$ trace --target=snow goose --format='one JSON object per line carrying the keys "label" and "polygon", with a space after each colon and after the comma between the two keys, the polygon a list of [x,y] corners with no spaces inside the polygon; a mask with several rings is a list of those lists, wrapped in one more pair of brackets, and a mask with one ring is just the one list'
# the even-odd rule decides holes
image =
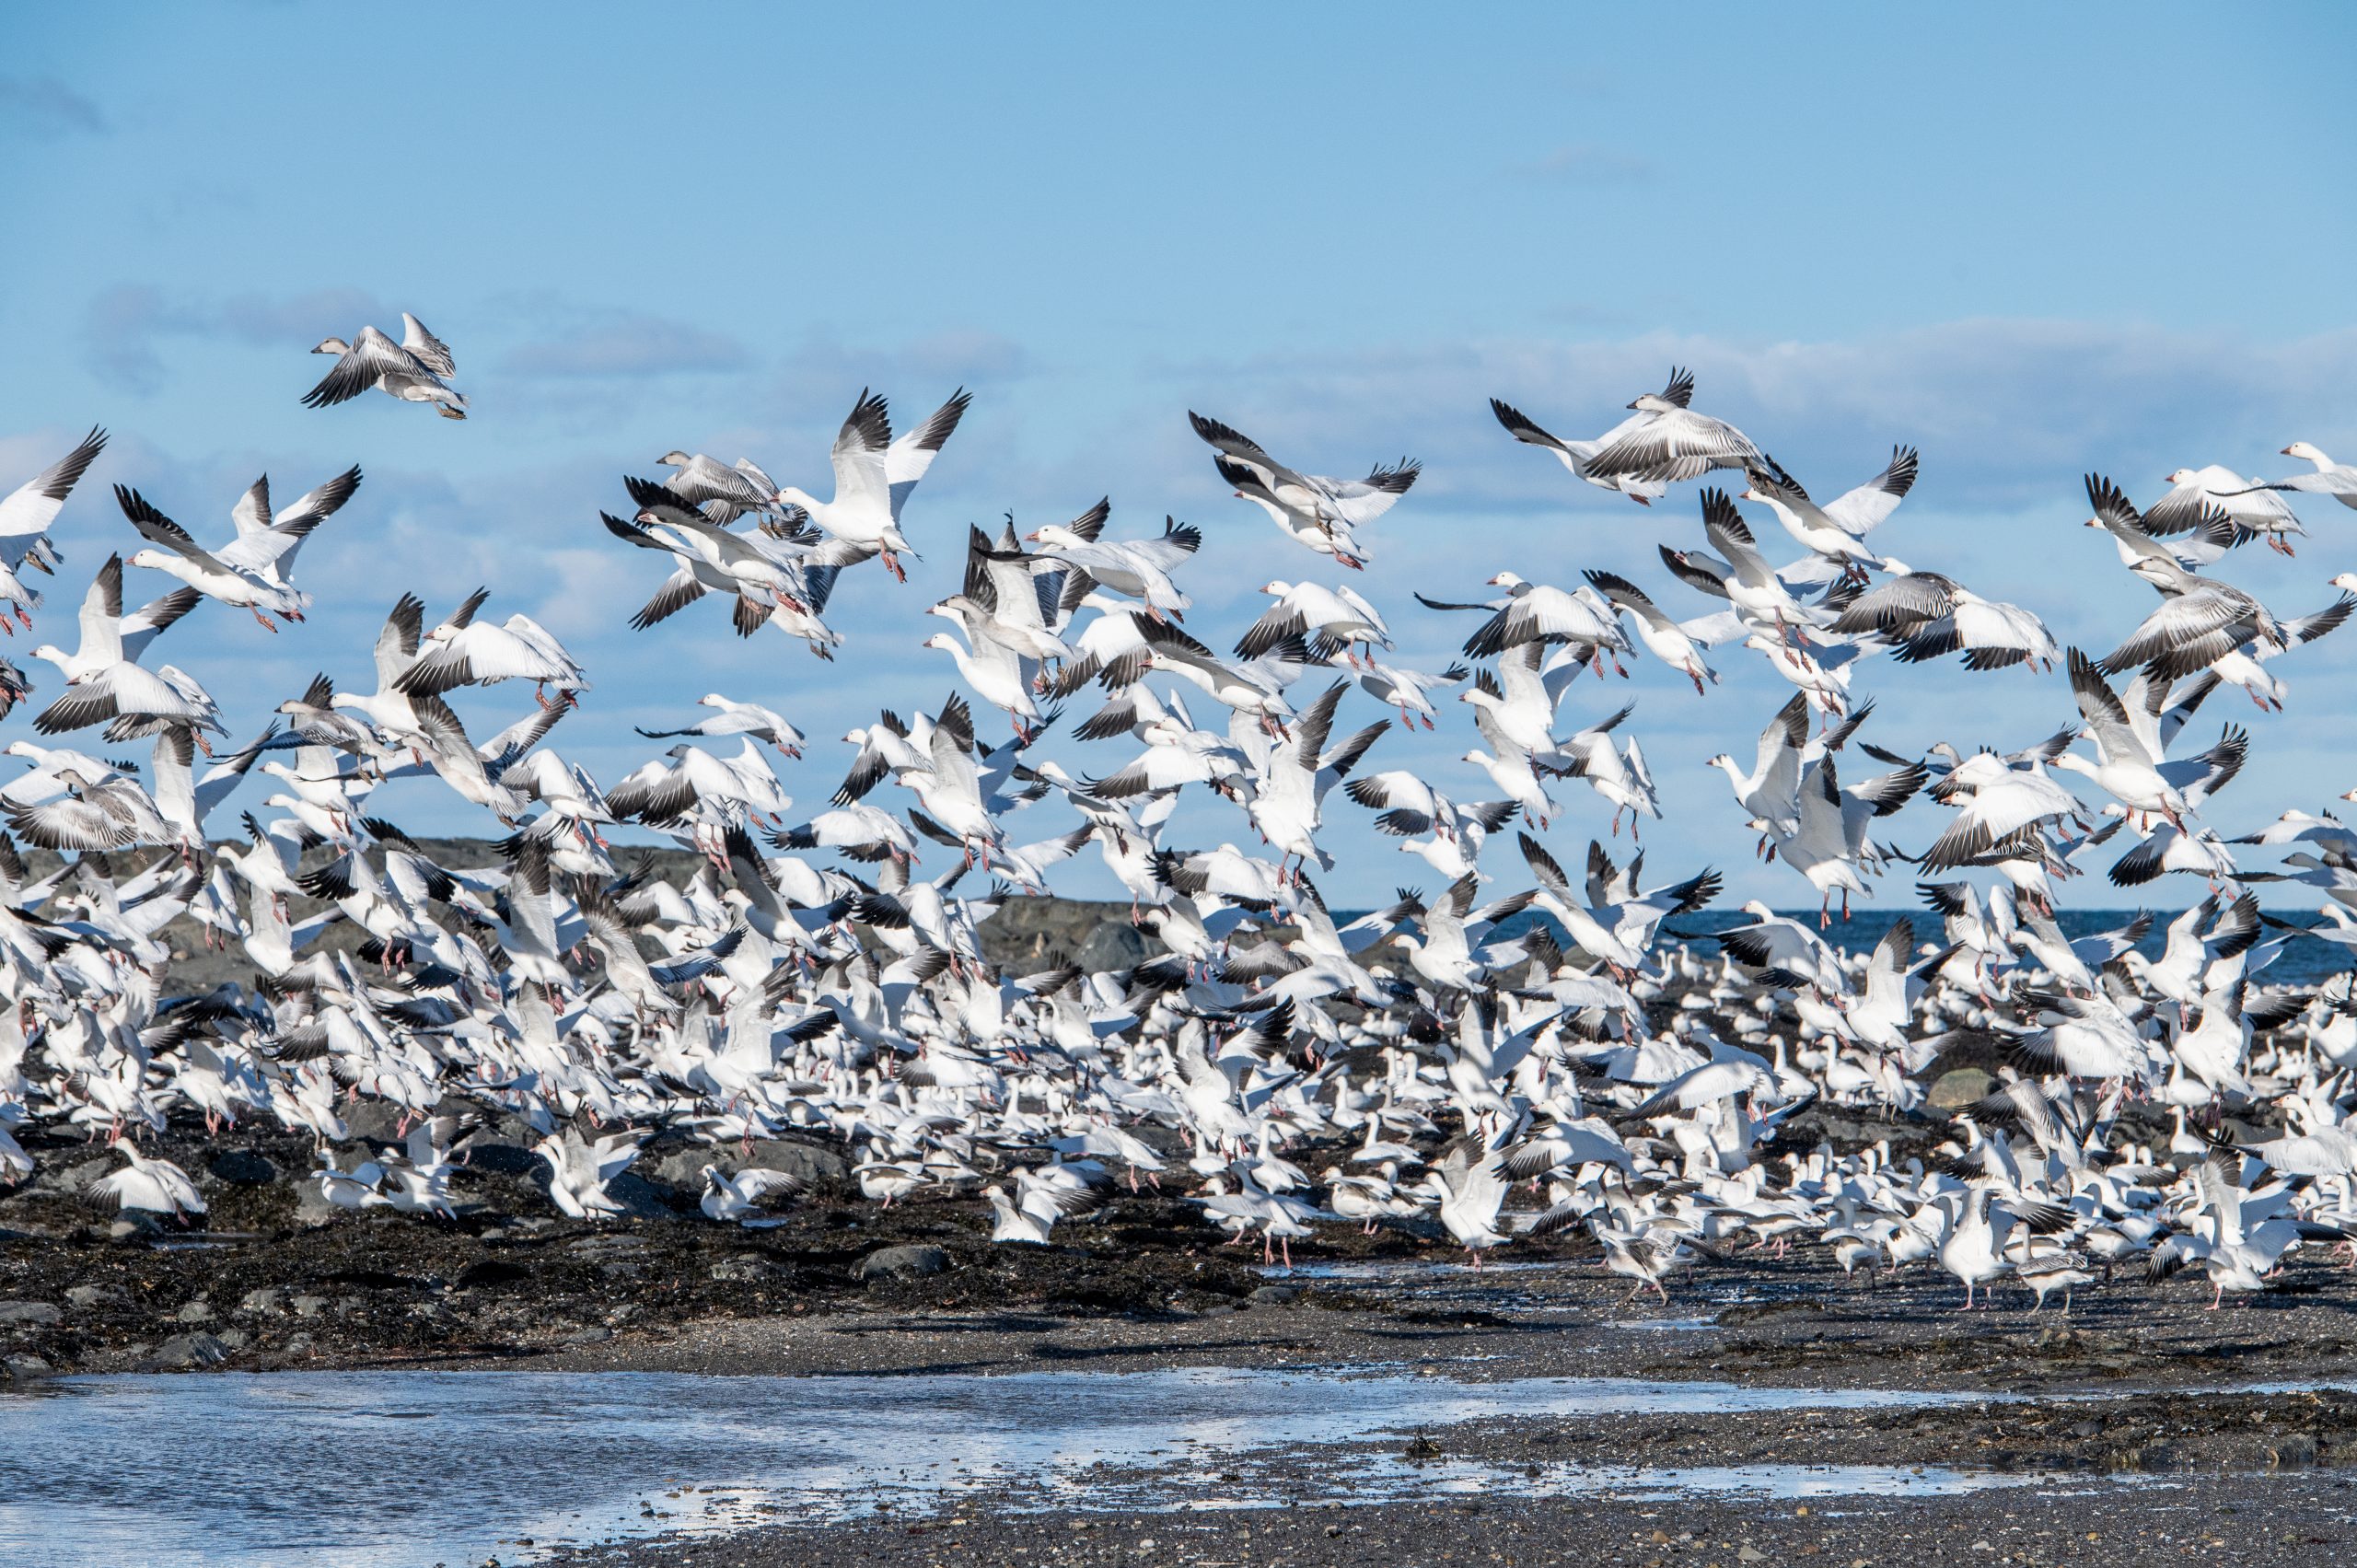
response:
{"label": "snow goose", "polygon": [[805,735],[775,711],[755,703],[735,701],[714,691],[697,698],[698,705],[714,710],[714,715],[684,728],[673,730],[651,730],[637,726],[636,733],[648,738],[673,738],[685,736],[715,737],[743,734],[771,745],[788,758],[800,759]]}
{"label": "snow goose", "polygon": [[[154,637],[187,610],[167,596],[127,619],[122,613],[122,557],[111,555],[93,580],[80,612],[81,642],[73,655],[49,644],[33,649],[34,654],[58,666],[67,678],[66,691],[36,720],[35,728],[42,734],[57,734],[111,720],[158,720],[185,723],[223,734],[216,706],[198,684],[169,665],[151,671],[135,662]],[[192,605],[198,597],[183,588]]]}
{"label": "snow goose", "polygon": [[2096,761],[2071,751],[2056,759],[2056,764],[2088,776],[2132,814],[2161,815],[2182,831],[2189,831],[2183,819],[2197,800],[2231,779],[2241,763],[2242,745],[2228,743],[2219,753],[2176,763],[2165,763],[2158,748],[2131,723],[2130,714],[2094,664],[2076,649],[2069,650],[2068,661],[2074,696],[2099,754]]}
{"label": "snow goose", "polygon": [[2026,663],[2033,669],[2047,670],[2060,656],[2060,648],[2038,616],[2013,604],[1986,600],[1943,574],[1914,570],[1892,557],[1882,563],[1893,575],[1851,600],[1832,621],[1829,630],[1842,635],[1880,634],[1897,639],[1896,657],[1902,663],[1924,662],[1962,649],[1966,668],[1981,672]]}
{"label": "snow goose", "polygon": [[1011,649],[984,636],[970,648],[950,633],[944,632],[926,638],[920,646],[949,653],[967,685],[986,701],[1008,714],[1019,737],[1028,738],[1036,732],[1024,721],[1040,717],[1040,711],[1033,698],[1031,682],[1023,659]]}
{"label": "snow goose", "polygon": [[2282,454],[2313,463],[2316,472],[2268,483],[2269,490],[2326,494],[2338,500],[2345,506],[2357,509],[2357,465],[2337,463],[2311,443],[2297,440],[2281,450]]}
{"label": "snow goose", "polygon": [[1706,537],[1722,559],[1659,547],[1665,564],[1691,586],[1730,600],[1737,615],[1750,626],[1781,636],[1789,636],[1794,628],[1822,626],[1833,619],[1830,611],[1803,603],[1782,575],[1769,566],[1731,497],[1723,490],[1710,489],[1701,494]]}
{"label": "snow goose", "polygon": [[2293,646],[2313,642],[2342,626],[2357,605],[2357,574],[2343,573],[2331,579],[2329,585],[2345,590],[2335,602],[2314,613],[2281,621],[2283,645],[2254,639],[2212,661],[2210,674],[2221,681],[2240,687],[2262,711],[2282,711],[2288,689],[2284,682],[2263,668],[2267,662]]}
{"label": "snow goose", "polygon": [[1802,767],[1802,751],[1809,740],[1808,708],[1805,697],[1795,693],[1761,732],[1753,769],[1747,774],[1730,755],[1722,752],[1707,760],[1706,764],[1727,773],[1737,802],[1750,817],[1750,825],[1764,836],[1772,830],[1789,833],[1798,830],[1796,799]]}
{"label": "snow goose", "polygon": [[1338,681],[1303,710],[1284,738],[1267,749],[1252,773],[1254,786],[1248,803],[1248,815],[1270,844],[1281,851],[1280,874],[1287,858],[1305,864],[1314,859],[1322,868],[1332,869],[1333,858],[1316,842],[1323,798],[1351,770],[1369,747],[1387,730],[1387,723],[1370,726],[1329,749],[1331,724],[1349,682]]}
{"label": "snow goose", "polygon": [[1275,460],[1260,445],[1225,424],[1189,411],[1188,419],[1196,435],[1216,450],[1215,466],[1239,496],[1260,504],[1291,537],[1353,566],[1364,564],[1351,530],[1381,517],[1414,484],[1422,467],[1411,459],[1373,470],[1364,480],[1352,481],[1303,473]]}
{"label": "snow goose", "polygon": [[1380,644],[1387,651],[1393,646],[1387,627],[1379,612],[1364,598],[1346,586],[1330,589],[1316,584],[1295,584],[1278,580],[1265,584],[1260,591],[1279,600],[1259,618],[1237,641],[1235,653],[1245,658],[1260,657],[1286,639],[1315,633],[1323,648],[1342,650],[1354,669],[1359,660],[1349,651],[1353,644]]}
{"label": "snow goose", "polygon": [[1102,500],[1070,524],[1043,526],[1025,537],[1042,547],[1038,555],[1079,569],[1108,591],[1144,601],[1149,615],[1157,621],[1184,611],[1193,601],[1175,585],[1169,574],[1201,547],[1201,530],[1167,517],[1164,535],[1145,540],[1109,541],[1100,538],[1109,513],[1109,500]]}
{"label": "snow goose", "polygon": [[69,764],[50,775],[63,793],[29,804],[8,799],[6,808],[10,829],[29,842],[62,852],[90,852],[173,842],[177,834],[146,792],[128,777],[90,775]]}
{"label": "snow goose", "polygon": [[2162,595],[2163,602],[2101,662],[2115,673],[2143,665],[2156,678],[2174,679],[2191,674],[2251,643],[2263,643],[2278,652],[2288,646],[2289,636],[2274,618],[2255,598],[2232,585],[2197,575],[2166,556],[2144,556],[2130,568]]}
{"label": "snow goose", "polygon": [[356,464],[302,494],[284,507],[273,512],[267,474],[259,477],[241,496],[230,514],[238,541],[218,554],[223,563],[277,587],[284,587],[302,546],[318,526],[341,509],[357,491],[365,475]]}
{"label": "snow goose", "polygon": [[[1796,481],[1766,455],[1747,470],[1747,486],[1738,498],[1766,504],[1792,537],[1813,553],[1852,576],[1863,577],[1865,568],[1882,565],[1881,558],[1864,545],[1860,535],[1889,514],[1911,484],[1916,468],[1910,452],[1902,468],[1898,456],[1879,478],[1820,508]],[[1888,503],[1878,508],[1864,504],[1868,498]],[[1864,527],[1852,527],[1844,516],[1857,517]]]}
{"label": "snow goose", "polygon": [[1279,731],[1281,720],[1295,711],[1283,691],[1283,680],[1271,669],[1270,658],[1239,667],[1221,661],[1212,650],[1174,624],[1147,621],[1138,624],[1145,650],[1145,668],[1162,670],[1184,679],[1234,712],[1248,714],[1271,735]]}
{"label": "snow goose", "polygon": [[1510,1238],[1495,1228],[1508,1188],[1504,1157],[1498,1151],[1480,1146],[1471,1152],[1460,1148],[1427,1174],[1418,1185],[1434,1197],[1441,1224],[1477,1268],[1480,1266],[1480,1251],[1505,1244]]}
{"label": "snow goose", "polygon": [[1692,680],[1699,695],[1707,695],[1706,679],[1714,685],[1720,678],[1704,660],[1687,629],[1662,611],[1645,593],[1624,578],[1607,571],[1590,570],[1584,574],[1590,585],[1618,610],[1629,613],[1638,638],[1651,653]]}
{"label": "snow goose", "polygon": [[322,408],[343,403],[371,389],[380,389],[399,400],[433,404],[441,416],[458,421],[466,418],[467,401],[444,379],[456,372],[451,352],[412,314],[402,312],[403,339],[398,344],[373,325],[364,326],[351,343],[339,337],[327,337],[311,352],[339,356],[330,372],[301,401],[306,407]]}
{"label": "snow goose", "polygon": [[1740,468],[1759,461],[1762,456],[1752,441],[1731,424],[1690,411],[1691,377],[1675,370],[1671,383],[1662,393],[1643,395],[1627,406],[1647,418],[1611,439],[1585,460],[1584,477],[1605,479],[1622,477],[1662,483],[1695,479],[1715,468]]}
{"label": "snow goose", "polygon": [[2189,534],[2177,536],[2177,542],[2165,542],[2116,483],[2103,476],[2090,473],[2084,480],[2094,513],[2083,526],[2102,528],[2111,535],[2122,564],[2133,568],[2141,560],[2161,559],[2189,570],[2219,560],[2246,536],[2221,508],[2202,516]]}
{"label": "snow goose", "polygon": [[710,507],[715,521],[725,525],[749,512],[768,512],[777,505],[774,483],[764,482],[768,477],[747,459],[729,467],[704,454],[673,449],[658,459],[660,465],[679,470],[662,482],[691,506]]}
{"label": "snow goose", "polygon": [[538,691],[552,684],[565,691],[584,690],[588,684],[583,670],[552,633],[528,616],[516,612],[500,626],[476,621],[475,614],[488,595],[487,587],[469,596],[450,619],[422,636],[416,656],[396,682],[396,690],[412,697],[443,694],[460,686],[494,684],[511,679],[529,679]]}
{"label": "snow goose", "polygon": [[894,439],[886,400],[865,389],[838,433],[830,456],[836,490],[832,501],[820,502],[796,486],[784,486],[774,494],[777,504],[801,506],[818,527],[834,540],[852,548],[854,560],[880,552],[887,568],[905,582],[898,553],[915,553],[900,529],[900,518],[907,498],[927,471],[970,404],[970,395],[960,389],[920,426]]}
{"label": "snow goose", "polygon": [[2279,496],[2256,477],[2247,479],[2223,465],[2212,464],[2200,469],[2179,468],[2164,477],[2173,488],[2143,512],[2148,531],[2164,537],[2195,530],[2210,523],[2222,511],[2247,537],[2262,536],[2271,550],[2287,556],[2294,554],[2289,536],[2306,534],[2296,517]]}
{"label": "snow goose", "polygon": [[310,596],[261,577],[258,568],[300,540],[320,518],[318,515],[299,520],[295,528],[241,535],[217,554],[200,547],[184,528],[155,508],[138,491],[117,485],[114,492],[120,507],[138,533],[164,548],[134,552],[125,564],[166,572],[211,599],[249,611],[269,632],[279,630],[271,614],[287,621],[300,621]]}
{"label": "snow goose", "polygon": [[549,1167],[549,1195],[563,1213],[575,1219],[599,1221],[623,1212],[621,1203],[608,1192],[609,1184],[637,1158],[642,1136],[632,1129],[600,1137],[592,1144],[576,1129],[568,1125],[561,1137],[549,1134],[533,1145],[533,1152]]}
{"label": "snow goose", "polygon": [[[1379,701],[1399,709],[1402,727],[1412,730],[1420,721],[1427,731],[1434,728],[1436,713],[1429,695],[1435,690],[1467,679],[1469,672],[1463,665],[1454,665],[1436,674],[1382,663],[1370,656],[1363,658],[1353,669],[1361,688]],[[1345,661],[1340,649],[1329,656],[1329,662]]]}
{"label": "snow goose", "polygon": [[[634,476],[625,476],[624,484],[637,508],[633,522],[676,540],[683,560],[699,562],[728,579],[744,603],[803,606],[810,593],[806,565],[818,535],[796,536],[781,542],[766,532],[737,533],[716,520],[721,505],[698,506],[661,485]],[[740,607],[738,633],[747,635],[758,621],[747,624],[750,611]]]}
{"label": "snow goose", "polygon": [[1488,610],[1493,613],[1463,645],[1469,657],[1492,657],[1527,644],[1565,644],[1581,650],[1583,657],[1629,646],[1611,605],[1591,587],[1570,591],[1527,581],[1510,570],[1489,578],[1488,585],[1506,589],[1505,598],[1486,603],[1445,603],[1416,596],[1429,608],[1446,610]]}
{"label": "snow goose", "polygon": [[145,1156],[127,1141],[115,1145],[128,1162],[125,1167],[94,1179],[84,1191],[84,1199],[95,1203],[179,1217],[205,1214],[208,1205],[183,1169],[167,1158]]}
{"label": "snow goose", "polygon": [[[1639,505],[1648,505],[1666,493],[1666,480],[1656,478],[1641,478],[1626,472],[1598,472],[1592,463],[1596,455],[1655,418],[1652,412],[1636,412],[1594,440],[1564,440],[1549,433],[1511,404],[1492,397],[1489,402],[1494,417],[1516,440],[1553,453],[1570,472],[1588,484],[1624,494]],[[1683,406],[1690,400],[1693,380],[1689,373],[1674,367],[1668,383],[1658,396],[1660,401]]]}
{"label": "snow goose", "polygon": [[707,1217],[720,1223],[749,1221],[760,1214],[773,1198],[798,1196],[807,1191],[807,1184],[800,1178],[787,1171],[747,1167],[731,1176],[723,1174],[715,1165],[706,1164],[699,1171],[705,1187],[698,1206]]}
{"label": "snow goose", "polygon": [[74,488],[106,446],[108,433],[95,426],[70,452],[0,499],[0,604],[6,604],[28,630],[32,625],[26,608],[41,604],[41,595],[23,584],[16,575],[29,562],[41,570],[50,570],[57,558],[47,534]]}

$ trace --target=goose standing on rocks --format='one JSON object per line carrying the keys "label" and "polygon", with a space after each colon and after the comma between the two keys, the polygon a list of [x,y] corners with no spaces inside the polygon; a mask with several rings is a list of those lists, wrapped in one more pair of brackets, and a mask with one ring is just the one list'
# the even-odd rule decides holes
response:
{"label": "goose standing on rocks", "polygon": [[403,401],[432,404],[445,419],[465,420],[467,401],[444,379],[456,372],[451,352],[412,314],[402,312],[403,340],[398,344],[373,325],[364,326],[352,343],[338,337],[326,338],[311,352],[340,356],[326,377],[301,400],[306,407],[323,408],[344,402],[374,389]]}

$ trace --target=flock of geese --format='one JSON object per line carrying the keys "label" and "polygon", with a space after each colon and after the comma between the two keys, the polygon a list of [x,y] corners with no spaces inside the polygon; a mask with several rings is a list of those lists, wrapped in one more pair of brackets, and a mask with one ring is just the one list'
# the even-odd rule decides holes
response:
{"label": "flock of geese", "polygon": [[[0,1176],[33,1170],[13,1131],[41,1124],[109,1141],[124,1162],[88,1195],[168,1217],[202,1214],[199,1189],[154,1143],[259,1121],[311,1136],[330,1202],[447,1217],[470,1126],[445,1096],[496,1108],[536,1129],[552,1204],[592,1221],[619,1212],[610,1186],[658,1129],[707,1145],[703,1214],[734,1225],[801,1195],[795,1179],[731,1157],[787,1130],[850,1144],[865,1197],[977,1196],[999,1241],[1049,1244],[1143,1179],[1271,1259],[1327,1225],[1392,1226],[1481,1254],[1525,1236],[1583,1229],[1635,1294],[1727,1249],[1814,1247],[1846,1272],[1936,1263],[1980,1302],[2000,1281],[2063,1298],[2131,1260],[2235,1293],[2263,1289],[2293,1248],[2357,1235],[2357,1004],[2345,973],[2308,989],[2267,979],[2292,930],[2258,912],[2258,881],[2313,889],[2331,942],[2357,945],[2357,830],[2299,808],[2232,840],[2202,819],[2246,766],[2250,736],[2198,712],[2228,685],[2270,714],[2287,696],[2272,664],[2346,621],[2357,594],[2282,616],[2215,572],[2244,543],[2293,552],[2301,496],[2357,505],[2357,470],[2295,442],[2313,472],[2270,482],[2219,466],[2179,470],[2150,506],[2090,476],[2090,518],[2158,602],[2107,651],[2060,647],[2038,616],[1889,552],[1918,453],[1823,502],[1677,374],[1594,439],[1562,439],[1500,401],[1504,431],[1662,517],[1661,579],[1492,577],[1487,597],[1423,604],[1465,621],[1464,661],[1439,671],[1396,663],[1389,621],[1347,577],[1421,470],[1407,460],[1341,479],[1296,470],[1226,423],[1190,414],[1221,479],[1310,555],[1225,653],[1187,623],[1197,527],[1119,529],[1103,501],[1063,526],[967,529],[962,584],[935,605],[946,698],[881,713],[830,755],[790,723],[791,691],[702,696],[638,770],[603,785],[560,749],[590,681],[558,637],[480,591],[442,614],[402,594],[372,651],[239,724],[173,656],[223,607],[277,629],[304,621],[297,554],[360,491],[356,466],[279,506],[258,479],[220,531],[189,529],[128,484],[112,496],[138,546],[84,507],[75,543],[99,555],[72,637],[31,646],[39,679],[0,659],[0,712],[26,710],[0,811]],[[954,538],[906,509],[969,406],[962,391],[906,433],[865,392],[833,441],[830,497],[699,452],[671,451],[602,526],[657,559],[640,629],[717,598],[741,638],[771,624],[830,659],[846,640],[824,620],[842,573]],[[1721,661],[1756,656],[1791,688],[1756,740],[1715,759],[1756,849],[1806,882],[1815,918],[1753,904],[1713,938],[1684,933],[1721,880],[1699,864],[1657,878],[1603,842],[1662,811],[1630,706],[1596,695],[1648,656],[1708,699]],[[2061,669],[2079,716],[2061,731],[1904,755],[1863,738],[1873,661],[1950,658],[1974,672]],[[1101,857],[1159,957],[1023,974],[986,960],[981,927],[1081,854]],[[0,624],[35,635],[64,510],[107,443],[97,431],[0,502]],[[401,341],[365,327],[304,402],[325,408],[374,390],[464,419],[452,352],[407,314]],[[1804,1143],[1791,1119],[1810,1105],[1922,1114],[1929,1082],[1967,1056],[1998,1068],[1933,1154]],[[1328,910],[1321,828],[1346,812],[1402,841],[1443,885],[1352,919]],[[369,803],[387,781],[435,776],[501,837],[496,868],[445,867]],[[2200,885],[2151,955],[2152,917],[2075,937],[2060,923],[2060,889],[2107,842],[2114,886]],[[1827,942],[1829,912],[1901,865],[1928,908],[1858,956]],[[1382,763],[1389,723],[1434,730],[1452,711],[1471,722],[1470,789]],[[177,989],[165,926],[183,918],[251,961],[251,984]],[[1170,842],[1173,805],[1190,788],[1234,809],[1234,842]],[[692,878],[662,880],[609,841],[621,824],[694,850]],[[1612,827],[1566,866],[1544,835],[1588,793]],[[344,1113],[365,1098],[398,1107],[401,1141],[354,1144]],[[1922,796],[1937,829],[1908,855],[1886,819]],[[1040,745],[1079,709],[1088,768]],[[796,811],[779,767],[817,773],[823,807]],[[1674,489],[1699,481],[1699,529],[1670,516]],[[37,877],[17,842],[63,854]]]}

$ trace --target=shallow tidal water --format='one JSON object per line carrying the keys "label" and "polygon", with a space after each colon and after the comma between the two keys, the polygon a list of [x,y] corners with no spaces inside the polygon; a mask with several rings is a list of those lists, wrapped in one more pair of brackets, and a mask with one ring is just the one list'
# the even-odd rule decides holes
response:
{"label": "shallow tidal water", "polygon": [[783,1520],[827,1521],[893,1512],[919,1517],[976,1488],[1015,1483],[1046,1508],[1218,1509],[1309,1501],[1372,1503],[1440,1493],[1747,1493],[1776,1496],[1941,1493],[2064,1480],[1896,1467],[1746,1466],[1669,1470],[1576,1463],[1498,1469],[1476,1461],[1338,1448],[1320,1482],[1271,1482],[1233,1463],[1256,1453],[1406,1438],[1422,1428],[1491,1417],[1860,1408],[1968,1400],[1970,1396],[1885,1390],[1802,1390],[1605,1378],[1458,1383],[1443,1377],[1202,1368],[1133,1374],[768,1377],[621,1373],[392,1372],[65,1378],[40,1393],[0,1395],[0,1562],[24,1568],[380,1568],[526,1561],[549,1548],[677,1530],[703,1533]]}

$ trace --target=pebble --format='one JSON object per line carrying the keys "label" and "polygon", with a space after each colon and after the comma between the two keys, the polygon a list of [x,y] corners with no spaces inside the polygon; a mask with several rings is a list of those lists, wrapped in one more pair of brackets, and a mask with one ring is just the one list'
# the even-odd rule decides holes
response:
{"label": "pebble", "polygon": [[51,1303],[22,1300],[0,1301],[0,1325],[37,1325],[57,1323],[64,1315],[60,1307]]}

